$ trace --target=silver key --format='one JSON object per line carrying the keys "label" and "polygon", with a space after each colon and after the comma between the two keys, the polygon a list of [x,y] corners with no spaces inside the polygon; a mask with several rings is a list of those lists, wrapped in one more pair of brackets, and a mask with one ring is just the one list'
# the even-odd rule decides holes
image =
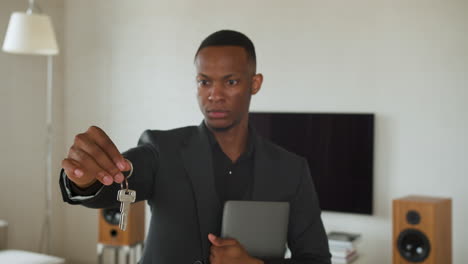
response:
{"label": "silver key", "polygon": [[119,225],[120,229],[124,231],[126,230],[127,222],[127,218],[129,213],[130,207],[130,203],[131,203],[135,202],[136,198],[136,191],[129,189],[122,189],[118,191],[117,198],[118,201],[121,202],[121,206],[120,210],[121,214]]}

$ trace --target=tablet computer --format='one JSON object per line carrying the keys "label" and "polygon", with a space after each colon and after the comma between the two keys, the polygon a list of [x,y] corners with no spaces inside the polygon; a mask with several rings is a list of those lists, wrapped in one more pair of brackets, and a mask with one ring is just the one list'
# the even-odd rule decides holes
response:
{"label": "tablet computer", "polygon": [[226,238],[233,238],[237,239],[250,255],[256,257],[279,258],[284,257],[286,249],[287,236],[289,216],[289,202],[283,202],[249,201],[227,201],[224,205],[221,237]]}

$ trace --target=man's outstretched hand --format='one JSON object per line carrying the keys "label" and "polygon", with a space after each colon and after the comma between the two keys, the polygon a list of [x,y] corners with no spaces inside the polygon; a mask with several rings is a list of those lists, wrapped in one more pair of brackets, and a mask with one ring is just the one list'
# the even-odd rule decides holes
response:
{"label": "man's outstretched hand", "polygon": [[258,259],[251,257],[238,241],[234,239],[224,239],[216,236],[212,234],[208,234],[208,238],[212,244],[210,251],[210,263],[213,264],[263,264],[264,262]]}
{"label": "man's outstretched hand", "polygon": [[68,155],[62,162],[62,166],[66,173],[68,178],[80,188],[86,188],[98,181],[105,185],[110,185],[115,182],[120,183],[125,179],[121,171],[130,171],[130,165],[123,157],[107,134],[101,128],[92,125],[86,132],[76,135],[72,146],[70,147]]}

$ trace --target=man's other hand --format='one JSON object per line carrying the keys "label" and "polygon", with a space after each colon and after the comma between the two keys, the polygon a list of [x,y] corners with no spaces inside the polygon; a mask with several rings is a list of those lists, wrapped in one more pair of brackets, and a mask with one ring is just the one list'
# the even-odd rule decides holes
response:
{"label": "man's other hand", "polygon": [[208,234],[208,238],[212,244],[210,251],[210,263],[213,264],[264,264],[261,260],[251,257],[243,247],[237,240],[233,239],[224,239],[216,236],[212,234]]}

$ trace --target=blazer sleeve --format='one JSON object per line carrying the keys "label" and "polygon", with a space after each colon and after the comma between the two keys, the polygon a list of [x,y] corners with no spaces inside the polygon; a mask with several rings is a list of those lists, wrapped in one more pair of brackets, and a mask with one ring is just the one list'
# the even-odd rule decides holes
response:
{"label": "blazer sleeve", "polygon": [[[136,201],[148,200],[153,195],[152,193],[158,166],[158,158],[159,154],[157,146],[154,145],[155,141],[153,136],[150,130],[146,130],[139,139],[137,147],[129,149],[122,154],[124,157],[132,162],[134,170],[132,176],[128,178],[129,188],[136,191]],[[67,190],[69,186],[66,186],[66,181],[62,180],[63,175],[61,174],[59,182],[63,200],[70,204],[79,204],[91,208],[109,208],[121,206],[117,199],[117,193],[120,188],[120,184],[115,183],[109,186],[104,186],[97,194],[92,196],[88,199],[78,200],[72,198]],[[151,137],[152,138],[151,142],[147,139]]]}
{"label": "blazer sleeve", "polygon": [[291,251],[291,259],[265,259],[264,262],[268,264],[331,264],[331,255],[329,251],[328,240],[321,218],[321,211],[316,193],[306,160],[304,159],[302,163],[300,183],[298,187],[295,195],[290,204],[290,214],[288,234],[288,246]]}

